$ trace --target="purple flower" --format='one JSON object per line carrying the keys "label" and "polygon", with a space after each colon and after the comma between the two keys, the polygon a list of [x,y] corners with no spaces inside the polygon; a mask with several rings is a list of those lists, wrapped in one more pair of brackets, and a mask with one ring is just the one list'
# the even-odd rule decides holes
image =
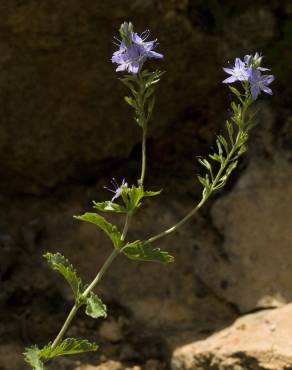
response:
{"label": "purple flower", "polygon": [[223,68],[223,70],[227,73],[231,75],[231,76],[224,80],[223,83],[232,83],[236,81],[244,81],[248,80],[249,76],[249,67],[248,69],[246,65],[240,58],[236,58],[235,60],[235,64],[233,68]]}
{"label": "purple flower", "polygon": [[113,193],[114,193],[114,196],[112,197],[111,202],[113,202],[113,201],[121,196],[124,190],[124,189],[128,187],[128,183],[123,178],[121,185],[118,185],[118,184],[115,178],[114,177],[111,181],[112,186],[113,184],[113,189],[112,189],[105,187],[104,188]]}
{"label": "purple flower", "polygon": [[157,40],[150,41],[146,41],[151,33],[147,30],[140,35],[130,30],[125,38],[125,33],[121,33],[123,39],[120,41],[119,39],[119,50],[113,53],[112,62],[119,65],[116,70],[117,72],[122,71],[127,71],[133,74],[137,74],[142,67],[145,61],[149,58],[156,58],[160,59],[163,58],[163,55],[152,50],[157,46]]}
{"label": "purple flower", "polygon": [[253,100],[256,100],[258,96],[261,92],[262,91],[268,94],[272,95],[272,90],[267,86],[270,85],[274,80],[274,76],[272,75],[262,75],[261,71],[257,68],[252,68],[250,74],[249,80],[251,93]]}

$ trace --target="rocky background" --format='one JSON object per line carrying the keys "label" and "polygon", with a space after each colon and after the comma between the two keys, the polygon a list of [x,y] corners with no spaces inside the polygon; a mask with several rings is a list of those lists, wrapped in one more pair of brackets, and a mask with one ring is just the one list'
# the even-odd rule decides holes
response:
{"label": "rocky background", "polygon": [[185,0],[46,0],[10,0],[0,2],[1,17],[0,36],[0,105],[1,115],[0,138],[0,370],[27,370],[20,355],[24,347],[34,343],[45,344],[56,335],[72,303],[72,296],[65,282],[45,265],[42,255],[47,251],[60,251],[71,260],[85,280],[91,280],[110,251],[110,243],[94,226],[78,223],[71,216],[91,209],[91,201],[110,197],[103,188],[113,176],[133,182],[139,173],[140,133],[121,97],[126,93],[110,61],[113,50],[112,39],[123,20],[132,20],[139,32],[149,27],[160,43],[158,50],[165,54],[165,59],[156,63],[168,72],[163,76],[158,93],[157,104],[148,142],[149,153],[146,184],[149,189],[164,189],[161,198],[147,201],[134,222],[129,234],[130,239],[153,235],[182,218],[199,198],[201,190],[195,178],[199,170],[195,156],[208,153],[228,114],[230,94],[221,82],[224,77],[222,67],[237,56],[260,51],[265,55],[265,64],[272,67],[276,80],[273,84],[274,97],[263,97],[258,104],[258,124],[251,136],[249,151],[225,189],[216,195],[196,217],[173,236],[156,243],[176,256],[176,264],[169,266],[132,262],[119,256],[97,290],[108,307],[110,317],[105,321],[94,321],[79,314],[67,334],[86,337],[101,345],[98,353],[56,360],[48,366],[50,370],[168,370],[191,370],[292,369],[292,304],[292,165],[292,2],[288,0],[253,1]]}

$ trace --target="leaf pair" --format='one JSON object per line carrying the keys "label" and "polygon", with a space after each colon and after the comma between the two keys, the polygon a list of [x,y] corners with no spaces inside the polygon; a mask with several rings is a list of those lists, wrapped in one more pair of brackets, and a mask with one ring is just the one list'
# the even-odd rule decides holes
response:
{"label": "leaf pair", "polygon": [[92,291],[89,296],[85,297],[83,296],[82,292],[85,288],[81,280],[78,276],[76,271],[70,262],[63,256],[59,253],[54,254],[50,253],[46,253],[44,256],[51,268],[57,271],[64,277],[71,287],[74,294],[76,305],[86,305],[85,311],[87,315],[93,318],[106,317],[107,313],[106,310],[106,306],[102,302]]}
{"label": "leaf pair", "polygon": [[44,363],[53,358],[59,356],[63,355],[76,354],[84,352],[92,351],[96,351],[99,347],[94,343],[90,343],[87,339],[73,338],[67,338],[54,348],[51,343],[41,349],[39,349],[36,345],[25,349],[24,355],[25,361],[35,370],[44,370]]}
{"label": "leaf pair", "polygon": [[[113,225],[107,221],[101,216],[94,213],[86,213],[81,216],[75,216],[78,220],[89,222],[94,224],[105,232],[113,242],[114,246],[129,258],[131,259],[143,261],[148,261],[164,263],[168,263],[173,262],[173,257],[166,252],[162,251],[158,248],[155,248],[149,243],[141,241],[136,241],[123,245],[121,239],[121,235],[117,228]],[[135,202],[139,202],[140,200],[141,193],[137,192],[134,197]],[[150,196],[155,194],[151,194]]]}

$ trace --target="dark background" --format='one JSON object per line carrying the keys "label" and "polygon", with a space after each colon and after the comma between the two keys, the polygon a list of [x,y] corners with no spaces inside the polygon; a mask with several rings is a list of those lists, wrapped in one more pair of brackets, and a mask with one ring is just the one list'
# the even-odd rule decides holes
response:
{"label": "dark background", "polygon": [[23,347],[34,343],[45,344],[56,335],[72,302],[70,291],[59,276],[47,268],[41,255],[47,251],[61,251],[72,261],[86,281],[90,281],[110,251],[109,241],[90,225],[81,225],[71,217],[91,209],[91,199],[102,200],[111,197],[103,188],[112,177],[134,182],[140,171],[141,132],[131,117],[132,112],[122,100],[126,92],[110,59],[115,47],[112,42],[122,21],[132,21],[139,33],[149,28],[153,37],[159,40],[158,51],[165,55],[164,60],[151,62],[147,66],[166,71],[157,90],[157,101],[149,135],[146,186],[152,190],[163,188],[162,197],[147,202],[134,221],[129,234],[130,240],[152,235],[180,220],[200,197],[201,188],[195,177],[201,170],[196,162],[196,156],[208,153],[229,114],[230,91],[220,82],[226,77],[221,68],[238,57],[258,51],[264,54],[264,66],[270,67],[276,79],[272,86],[274,96],[261,96],[256,104],[258,124],[251,135],[249,150],[224,190],[214,197],[198,216],[175,235],[157,244],[176,256],[176,263],[170,267],[130,262],[119,256],[97,291],[109,307],[108,322],[90,320],[79,315],[67,335],[87,337],[100,343],[100,353],[58,361],[58,369],[78,369],[78,359],[96,365],[111,358],[129,366],[137,364],[151,370],[168,366],[173,347],[207,336],[215,330],[225,326],[240,315],[267,307],[275,307],[291,302],[292,183],[292,132],[292,1],[281,1],[117,0],[55,0],[1,0],[0,7],[2,16],[0,28],[0,206],[0,370],[25,369],[20,356]]}

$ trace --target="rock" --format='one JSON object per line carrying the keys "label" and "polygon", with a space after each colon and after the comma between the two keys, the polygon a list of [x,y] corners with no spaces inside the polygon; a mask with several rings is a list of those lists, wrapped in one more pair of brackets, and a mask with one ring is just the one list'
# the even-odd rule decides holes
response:
{"label": "rock", "polygon": [[291,369],[292,359],[292,352],[290,344],[292,340],[292,323],[291,319],[292,311],[292,303],[282,308],[271,310],[267,310],[247,315],[238,319],[230,326],[222,330],[215,333],[206,339],[181,346],[174,351],[172,355],[171,366],[172,370],[228,370],[232,369],[237,370],[286,370]]}
{"label": "rock", "polygon": [[10,344],[1,344],[0,349],[0,369],[8,369],[19,370],[23,370],[24,366],[24,362],[22,354],[23,350],[23,349],[20,345]]}
{"label": "rock", "polygon": [[108,318],[106,321],[102,321],[102,322],[99,329],[99,335],[104,339],[111,342],[118,342],[123,338],[122,327],[121,322],[112,318]]}
{"label": "rock", "polygon": [[292,164],[279,158],[271,157],[267,162],[261,157],[252,161],[232,191],[216,201],[211,211],[213,230],[213,237],[206,238],[202,235],[196,268],[198,274],[204,283],[216,294],[237,307],[242,312],[247,312],[256,308],[280,306],[292,300],[291,282],[292,278],[292,254],[291,250],[292,240],[292,188],[288,180],[292,175]]}
{"label": "rock", "polygon": [[148,359],[143,367],[143,370],[163,370],[165,368],[165,364],[164,364],[159,361],[155,359]]}
{"label": "rock", "polygon": [[74,369],[76,370],[123,370],[125,369],[125,365],[124,367],[123,364],[117,361],[110,360],[98,365],[96,365],[96,366],[88,364],[84,364]]}
{"label": "rock", "polygon": [[[244,5],[244,13],[238,5],[233,9],[208,2],[181,0],[145,1],[137,0],[109,1],[97,7],[91,0],[84,0],[82,10],[78,1],[52,0],[48,3],[39,4],[32,0],[22,2],[11,0],[8,6],[4,6],[5,17],[1,30],[2,40],[0,44],[0,100],[2,123],[0,133],[1,178],[0,191],[34,194],[47,193],[52,189],[73,179],[82,183],[97,176],[100,171],[128,157],[135,145],[141,141],[139,128],[133,124],[129,108],[122,102],[126,91],[119,82],[110,58],[114,49],[112,42],[120,24],[130,14],[138,32],[150,27],[153,37],[158,37],[160,43],[159,48],[166,56],[165,60],[155,63],[155,67],[168,71],[160,85],[154,124],[150,126],[150,136],[155,137],[162,135],[170,124],[185,116],[197,117],[202,115],[204,124],[209,120],[209,113],[219,119],[218,112],[222,111],[222,94],[216,92],[222,78],[221,65],[235,56],[235,52],[252,51],[260,45],[262,50],[267,44],[271,49],[271,41],[278,33],[274,5],[254,6],[253,2]],[[203,100],[192,98],[201,95]]]}

